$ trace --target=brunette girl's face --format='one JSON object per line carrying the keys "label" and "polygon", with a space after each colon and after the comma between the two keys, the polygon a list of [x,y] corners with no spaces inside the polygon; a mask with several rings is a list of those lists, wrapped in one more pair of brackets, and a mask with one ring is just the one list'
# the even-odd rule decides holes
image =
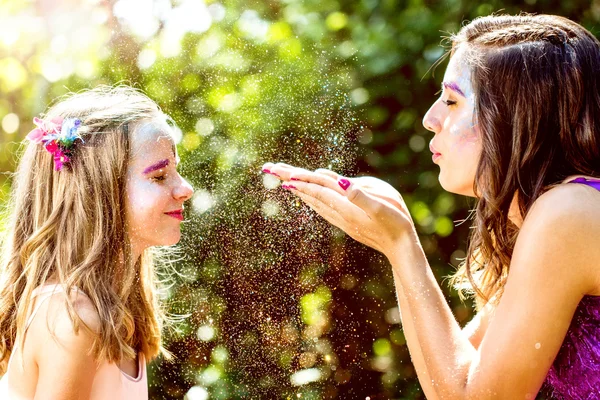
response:
{"label": "brunette girl's face", "polygon": [[155,119],[141,122],[134,131],[131,140],[131,157],[127,174],[127,211],[128,234],[130,238],[134,255],[139,256],[143,250],[151,246],[176,244],[180,239],[180,226],[183,220],[184,202],[192,196],[193,190],[189,183],[183,179],[176,169],[178,162],[177,152],[172,136],[172,129],[165,121],[158,117]]}
{"label": "brunette girl's face", "polygon": [[468,196],[474,196],[473,187],[477,167],[481,152],[481,138],[474,113],[475,99],[470,77],[470,69],[465,61],[465,47],[459,46],[451,58],[444,76],[441,97],[430,107],[423,120],[424,127],[435,134],[430,143],[430,149],[433,154],[433,162],[439,165],[440,169],[439,180],[442,187],[447,191]]}

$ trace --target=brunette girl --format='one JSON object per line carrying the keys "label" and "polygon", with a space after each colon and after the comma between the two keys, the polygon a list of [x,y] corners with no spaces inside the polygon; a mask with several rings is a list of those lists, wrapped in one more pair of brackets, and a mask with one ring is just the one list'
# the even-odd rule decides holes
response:
{"label": "brunette girl", "polygon": [[434,162],[440,166],[439,182],[445,190],[478,199],[467,259],[454,278],[455,284],[468,285],[477,302],[478,314],[463,330],[456,321],[425,258],[411,216],[399,193],[388,185],[373,178],[346,178],[326,170],[306,171],[283,164],[265,164],[265,171],[280,176],[286,187],[329,221],[356,239],[384,253],[391,262],[407,343],[420,381],[428,399],[534,399],[544,383],[558,399],[597,399],[600,391],[600,42],[583,27],[562,17],[543,15],[491,16],[475,19],[452,38],[451,58],[444,77],[442,92],[423,119],[424,126],[434,134],[430,144]]}

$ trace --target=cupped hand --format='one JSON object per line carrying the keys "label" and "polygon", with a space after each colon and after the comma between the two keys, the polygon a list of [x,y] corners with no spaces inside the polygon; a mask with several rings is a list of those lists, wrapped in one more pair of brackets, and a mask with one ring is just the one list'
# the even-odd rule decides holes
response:
{"label": "cupped hand", "polygon": [[263,166],[263,172],[272,174],[283,181],[282,186],[301,198],[307,205],[328,221],[342,230],[356,240],[377,250],[390,257],[397,251],[399,241],[415,231],[414,224],[404,201],[401,196],[392,186],[381,180],[371,177],[346,178],[326,169],[308,170],[281,163],[268,163]]}

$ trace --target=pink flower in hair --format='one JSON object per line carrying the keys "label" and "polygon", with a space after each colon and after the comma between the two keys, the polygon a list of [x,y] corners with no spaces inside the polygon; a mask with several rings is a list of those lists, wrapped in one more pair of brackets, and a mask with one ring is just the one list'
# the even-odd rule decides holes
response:
{"label": "pink flower in hair", "polygon": [[37,128],[33,129],[27,136],[27,139],[37,144],[43,141],[45,136],[50,135],[55,135],[60,133],[63,120],[64,119],[60,117],[56,117],[49,121],[45,121],[36,117],[33,121]]}
{"label": "pink flower in hair", "polygon": [[35,128],[25,137],[29,140],[37,144],[38,144],[42,141],[45,134],[43,130],[39,128]]}
{"label": "pink flower in hair", "polygon": [[54,158],[55,170],[58,171],[62,170],[63,165],[64,163],[68,163],[70,160],[68,156],[59,148],[57,147],[56,152],[55,150],[53,154]]}
{"label": "pink flower in hair", "polygon": [[59,151],[59,146],[56,140],[54,140],[47,142],[45,145],[45,149],[52,154],[57,153],[55,152]]}
{"label": "pink flower in hair", "polygon": [[36,144],[42,144],[47,151],[52,154],[55,166],[55,170],[59,171],[62,170],[64,164],[69,163],[72,155],[73,147],[76,141],[84,141],[78,131],[81,126],[81,121],[77,118],[69,118],[65,120],[61,117],[56,117],[49,121],[46,121],[38,118],[34,118],[34,123],[37,127],[28,134],[26,138]]}

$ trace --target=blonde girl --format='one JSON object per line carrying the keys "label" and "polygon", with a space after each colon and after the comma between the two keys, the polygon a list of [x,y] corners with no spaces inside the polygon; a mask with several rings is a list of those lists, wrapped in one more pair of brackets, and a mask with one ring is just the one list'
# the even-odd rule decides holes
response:
{"label": "blonde girl", "polygon": [[121,85],[114,88],[103,87],[68,96],[49,109],[43,118],[34,120],[37,126],[28,136],[29,142],[14,177],[14,189],[11,197],[9,227],[5,241],[0,284],[0,374],[4,374],[0,382],[0,399],[147,399],[146,362],[161,353],[161,314],[157,300],[154,268],[149,251],[152,246],[172,245],[179,242],[184,203],[192,194],[192,188],[176,171],[178,159],[168,119],[153,101],[139,91]]}

